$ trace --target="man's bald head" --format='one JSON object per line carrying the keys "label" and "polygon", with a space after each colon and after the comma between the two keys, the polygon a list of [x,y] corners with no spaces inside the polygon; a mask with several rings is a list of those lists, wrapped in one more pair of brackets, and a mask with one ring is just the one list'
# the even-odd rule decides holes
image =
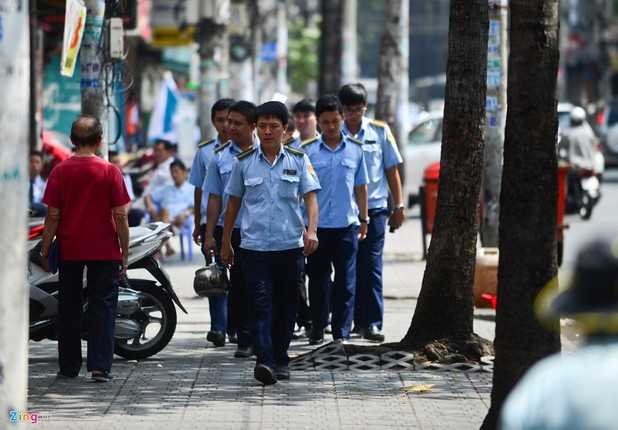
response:
{"label": "man's bald head", "polygon": [[70,137],[72,142],[76,147],[81,146],[86,146],[90,147],[98,145],[102,138],[103,132],[101,123],[94,115],[84,114],[78,116],[72,125]]}

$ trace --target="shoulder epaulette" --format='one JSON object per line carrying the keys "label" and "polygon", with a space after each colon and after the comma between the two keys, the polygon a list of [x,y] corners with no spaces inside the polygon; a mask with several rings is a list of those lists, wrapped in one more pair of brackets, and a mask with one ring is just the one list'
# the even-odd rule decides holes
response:
{"label": "shoulder epaulette", "polygon": [[293,147],[288,146],[284,146],[285,149],[294,154],[301,156],[305,154],[304,152]]}
{"label": "shoulder epaulette", "polygon": [[348,136],[348,139],[353,142],[360,145],[363,145],[363,141],[360,140],[350,136]]}
{"label": "shoulder epaulette", "polygon": [[387,124],[386,122],[375,119],[372,119],[370,122],[370,124],[375,125],[379,127],[384,128],[388,125]]}
{"label": "shoulder epaulette", "polygon": [[284,146],[287,146],[294,142],[297,139],[293,137],[290,138],[284,142],[283,143]]}
{"label": "shoulder epaulette", "polygon": [[301,142],[300,146],[303,147],[314,142],[318,140],[317,136],[312,138],[308,139]]}
{"label": "shoulder epaulette", "polygon": [[200,148],[204,146],[212,143],[215,142],[216,139],[215,138],[212,138],[205,140],[199,143],[198,142],[198,147],[200,147]]}
{"label": "shoulder epaulette", "polygon": [[241,160],[245,158],[250,155],[257,150],[257,146],[253,146],[248,149],[244,151],[238,155],[237,156],[238,159]]}
{"label": "shoulder epaulette", "polygon": [[230,145],[231,141],[232,140],[228,140],[228,141],[222,144],[216,148],[215,148],[214,152],[217,153],[219,152]]}

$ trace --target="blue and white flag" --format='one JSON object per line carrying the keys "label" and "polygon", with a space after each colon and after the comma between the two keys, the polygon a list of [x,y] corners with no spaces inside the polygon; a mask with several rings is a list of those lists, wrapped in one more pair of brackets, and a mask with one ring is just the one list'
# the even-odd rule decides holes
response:
{"label": "blue and white flag", "polygon": [[164,75],[154,107],[150,119],[147,136],[149,142],[152,143],[158,139],[164,139],[174,143],[177,141],[177,127],[175,119],[177,109],[181,96],[171,73],[167,70]]}

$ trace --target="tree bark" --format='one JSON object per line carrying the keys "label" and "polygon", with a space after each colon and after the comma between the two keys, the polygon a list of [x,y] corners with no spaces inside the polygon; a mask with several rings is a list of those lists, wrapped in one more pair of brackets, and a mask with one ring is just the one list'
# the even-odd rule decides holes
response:
{"label": "tree bark", "polygon": [[485,106],[487,63],[488,15],[487,0],[464,0],[450,2],[449,47],[440,176],[435,222],[432,239],[427,258],[427,265],[417,306],[409,329],[402,342],[419,347],[435,340],[443,339],[457,343],[469,342],[473,337],[473,285],[478,225],[479,196],[483,162],[483,137],[485,125]]}
{"label": "tree bark", "polygon": [[318,85],[318,92],[320,96],[327,94],[336,94],[341,86],[342,72],[341,72],[342,38],[343,0],[330,0],[321,2],[321,12],[322,18],[321,27],[320,50],[320,73]]}
{"label": "tree bark", "polygon": [[496,428],[500,410],[506,397],[527,369],[540,359],[560,350],[558,320],[551,322],[549,331],[537,321],[533,308],[535,298],[546,285],[553,285],[557,274],[556,251],[557,198],[558,190],[557,157],[555,146],[557,127],[556,83],[558,66],[558,0],[511,0],[511,29],[509,69],[508,107],[505,134],[503,178],[500,205],[500,224],[499,233],[500,249],[494,373],[491,407],[482,428],[487,429]]}
{"label": "tree bark", "polygon": [[395,125],[396,117],[397,87],[397,80],[400,68],[401,56],[398,49],[399,39],[399,13],[401,9],[401,0],[387,0],[385,4],[385,13],[381,40],[378,70],[378,85],[376,111],[375,118]]}

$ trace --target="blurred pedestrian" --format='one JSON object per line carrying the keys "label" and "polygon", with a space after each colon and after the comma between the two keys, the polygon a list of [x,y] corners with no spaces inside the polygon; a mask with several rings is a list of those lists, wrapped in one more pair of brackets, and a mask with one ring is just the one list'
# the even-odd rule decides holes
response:
{"label": "blurred pedestrian", "polygon": [[[234,253],[240,253],[249,297],[249,324],[257,357],[254,375],[257,380],[266,385],[290,378],[288,349],[295,323],[297,306],[297,291],[303,255],[311,255],[318,246],[317,229],[318,210],[315,190],[319,190],[319,183],[307,157],[302,151],[282,145],[282,136],[286,129],[289,115],[287,108],[281,102],[271,101],[258,106],[255,111],[259,146],[254,146],[236,157],[226,191],[229,195],[223,229],[221,257],[226,264],[232,265],[238,260]],[[240,248],[232,247],[232,232],[242,205],[243,208]],[[305,230],[300,207],[300,199],[304,199],[309,228]]]}
{"label": "blurred pedestrian", "polygon": [[[370,221],[368,225],[367,237],[359,244],[356,268],[357,272],[354,314],[354,333],[369,340],[384,341],[385,337],[382,332],[384,309],[383,286],[383,252],[385,241],[385,233],[387,224],[393,232],[401,226],[406,217],[401,182],[398,167],[403,161],[392,133],[387,123],[363,116],[367,108],[367,91],[361,83],[345,84],[337,95],[343,106],[345,117],[343,133],[363,142],[363,147],[368,176],[368,217]],[[389,191],[393,199],[392,212],[389,208]]]}
{"label": "blurred pedestrian", "polygon": [[574,324],[573,329],[585,335],[585,343],[576,353],[567,355],[557,353],[538,362],[524,375],[505,401],[500,418],[500,428],[504,430],[529,429],[561,430],[572,429],[582,430],[615,429],[618,423],[618,410],[615,403],[618,384],[618,278],[618,235],[609,235],[592,242],[580,250],[576,263],[575,272],[569,288],[557,295],[550,305],[546,315],[571,319]]}
{"label": "blurred pedestrian", "polygon": [[[193,239],[200,247],[205,259],[208,252],[204,245],[208,197],[208,193],[202,190],[207,173],[208,166],[216,148],[226,143],[229,139],[227,133],[227,119],[229,106],[235,102],[231,98],[222,98],[215,102],[211,109],[211,122],[217,132],[216,136],[199,143],[197,152],[194,158],[188,182],[195,187],[194,198],[195,223],[193,233]],[[215,347],[221,347],[225,345],[225,337],[226,331],[231,341],[236,339],[235,330],[228,326],[228,302],[226,293],[208,298],[211,325],[211,329],[207,334],[207,340],[213,343]],[[220,261],[217,255],[216,260],[220,265]]]}
{"label": "blurred pedestrian", "polygon": [[[301,149],[306,152],[318,176],[322,188],[318,194],[319,217],[318,228],[319,249],[307,259],[306,272],[309,279],[309,293],[313,327],[309,343],[315,345],[323,343],[325,329],[328,324],[329,313],[332,312],[332,339],[348,342],[354,313],[354,300],[356,284],[356,261],[358,242],[365,239],[369,222],[367,204],[367,173],[362,142],[346,135],[341,131],[344,118],[342,105],[335,95],[327,95],[316,101],[316,114],[322,134],[319,138],[302,143]],[[334,280],[331,287],[331,267],[334,268]]]}
{"label": "blurred pedestrian", "polygon": [[47,206],[42,203],[42,199],[46,188],[47,182],[41,175],[43,168],[43,155],[40,151],[32,150],[29,154],[29,179],[30,183],[29,188],[29,200],[30,216],[35,217],[44,217],[47,213]]}
{"label": "blurred pedestrian", "polygon": [[114,348],[115,322],[119,284],[119,276],[124,276],[128,267],[129,228],[127,218],[127,205],[130,201],[120,170],[112,164],[96,156],[103,134],[102,126],[96,117],[89,115],[81,115],[73,122],[70,138],[76,149],[74,155],[52,170],[43,200],[48,207],[41,247],[42,266],[49,271],[47,258],[53,238],[57,238],[59,249],[58,322],[59,378],[74,378],[78,376],[82,363],[81,340],[82,328],[84,268],[87,268],[87,331],[88,335],[87,368],[95,381],[106,382],[112,379],[111,370]]}
{"label": "blurred pedestrian", "polygon": [[[254,117],[255,105],[250,102],[242,100],[236,102],[229,107],[227,127],[228,136],[230,140],[216,149],[208,167],[208,172],[203,185],[203,192],[208,193],[209,197],[207,208],[207,222],[205,234],[205,250],[218,252],[221,248],[225,210],[229,196],[226,189],[232,169],[233,161],[238,155],[259,144],[254,132],[255,128],[255,121]],[[253,343],[248,325],[249,309],[245,279],[242,267],[242,261],[238,255],[230,269],[230,286],[228,294],[228,325],[236,331],[237,343],[237,350],[233,355],[237,358],[249,358],[254,354]],[[237,250],[241,243],[240,218],[231,230],[232,247]]]}

